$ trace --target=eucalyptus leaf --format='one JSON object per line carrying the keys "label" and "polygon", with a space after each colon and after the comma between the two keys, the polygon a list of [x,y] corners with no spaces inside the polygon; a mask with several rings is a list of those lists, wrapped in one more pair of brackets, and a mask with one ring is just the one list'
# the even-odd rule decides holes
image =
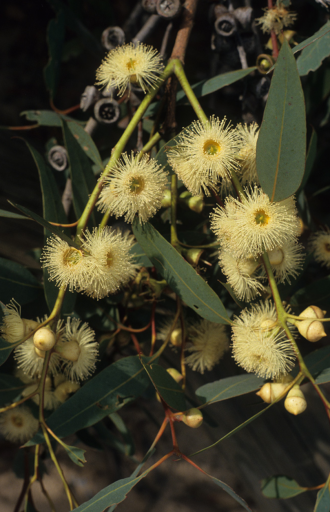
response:
{"label": "eucalyptus leaf", "polygon": [[61,11],[56,18],[49,21],[47,32],[47,39],[49,56],[49,60],[44,70],[44,77],[47,88],[50,94],[51,99],[54,99],[59,80],[60,68],[65,32],[65,16]]}
{"label": "eucalyptus leaf", "polygon": [[67,236],[58,228],[54,226],[48,222],[38,215],[31,211],[29,209],[10,201],[7,201],[12,205],[26,215],[30,219],[34,220],[45,228],[52,233],[68,243],[71,246],[79,249],[79,246],[72,239]]}
{"label": "eucalyptus leaf", "polygon": [[[38,151],[26,141],[27,145],[37,166],[40,182],[42,194],[43,208],[43,214],[45,221],[49,221],[65,225],[68,221],[64,211],[60,194],[52,171]],[[44,291],[47,304],[51,312],[56,302],[59,290],[55,283],[49,279],[49,273],[47,268],[43,268],[44,282]],[[62,313],[71,313],[74,307],[76,297],[76,293],[72,293],[68,291],[65,296],[62,306]],[[63,234],[60,230],[60,237],[65,236],[65,241],[72,245],[69,229],[63,229]],[[44,225],[45,244],[53,229],[50,230]]]}
{"label": "eucalyptus leaf", "polygon": [[286,476],[278,475],[262,480],[261,484],[261,488],[262,492],[267,498],[286,499],[291,498],[300,494],[306,491],[306,489],[302,487],[294,480]]}
{"label": "eucalyptus leaf", "polygon": [[84,454],[86,450],[73,446],[68,445],[64,442],[62,445],[70,459],[77,465],[81,467],[83,467],[86,460],[84,456]]}
{"label": "eucalyptus leaf", "polygon": [[148,267],[152,267],[152,263],[144,252],[140,245],[136,242],[130,249],[130,251],[129,251],[131,255],[134,255],[134,262],[140,266]]}
{"label": "eucalyptus leaf", "polygon": [[329,485],[330,477],[329,477],[326,482],[323,488],[320,489],[317,495],[317,497],[314,510],[313,512],[329,512],[330,508],[330,494]]}
{"label": "eucalyptus leaf", "polygon": [[35,121],[41,126],[56,126],[61,127],[61,116],[54,111],[50,110],[30,110],[28,111],[24,111],[20,114],[25,116],[27,120],[31,121]]}
{"label": "eucalyptus leaf", "polygon": [[27,304],[42,296],[42,286],[29,270],[17,263],[0,257],[0,300],[5,303],[8,303],[13,298],[20,304]]}
{"label": "eucalyptus leaf", "polygon": [[284,40],[276,65],[258,138],[256,159],[258,176],[262,188],[272,201],[281,201],[294,194],[299,187],[305,171],[306,133],[305,106],[302,88],[294,57],[286,40]]}
{"label": "eucalyptus leaf", "polygon": [[[246,69],[241,69],[218,75],[210,79],[199,82],[191,86],[197,98],[200,97],[205,96],[216,91],[237,81],[242,79],[257,68],[254,66]],[[189,105],[189,102],[184,91],[180,90],[176,95],[176,105]],[[153,116],[159,108],[160,102],[153,102],[148,108],[145,113],[143,117]]]}
{"label": "eucalyptus leaf", "polygon": [[181,387],[165,369],[162,366],[155,364],[145,366],[146,371],[157,392],[168,406],[178,411],[185,411],[187,408],[186,402],[184,397],[184,393]]}
{"label": "eucalyptus leaf", "polygon": [[317,32],[293,48],[293,52],[294,54],[306,48],[311,45],[319,39],[328,34],[330,30],[330,23],[329,21],[323,25]]}
{"label": "eucalyptus leaf", "polygon": [[[64,403],[48,418],[47,423],[53,432],[59,437],[64,437],[96,423],[106,416],[120,409],[127,403],[131,402],[143,393],[148,386],[150,381],[142,365],[138,356],[129,356],[114,363],[106,368],[89,381],[68,400]],[[39,431],[25,446],[30,446],[44,442],[43,436]],[[144,362],[148,362],[147,357]]]}
{"label": "eucalyptus leaf", "polygon": [[226,378],[206,384],[196,390],[196,394],[203,403],[209,403],[209,404],[224,400],[255,391],[261,387],[264,383],[264,379],[259,378],[252,374],[245,374]]}
{"label": "eucalyptus leaf", "polygon": [[8,211],[0,209],[0,217],[10,218],[14,219],[27,220],[32,220],[30,219],[29,219],[25,216]]}
{"label": "eucalyptus leaf", "polygon": [[12,344],[7,342],[2,338],[0,338],[0,365],[4,364],[10,355],[12,351],[17,345],[18,344]]}
{"label": "eucalyptus leaf", "polygon": [[133,224],[133,231],[137,240],[157,270],[167,282],[174,292],[178,294],[184,302],[202,317],[216,323],[229,323],[229,318],[227,312],[218,296],[201,277],[196,272],[193,268],[160,234],[149,222],[142,226],[135,220]]}
{"label": "eucalyptus leaf", "polygon": [[23,390],[25,389],[25,385],[17,378],[10,374],[0,373],[0,408],[12,402],[16,397],[20,395]]}
{"label": "eucalyptus leaf", "polygon": [[303,42],[305,46],[297,60],[297,66],[299,74],[303,76],[307,74],[311,71],[316,71],[321,65],[323,60],[330,55],[330,21],[328,21],[321,29],[312,36],[313,40],[306,46],[306,44],[311,38]]}
{"label": "eucalyptus leaf", "polygon": [[[64,139],[70,164],[70,173],[72,181],[73,203],[76,216],[78,220],[83,212],[91,194],[96,186],[97,182],[89,159],[87,155],[69,128],[65,120],[62,120],[62,126]],[[88,226],[90,229],[99,225],[102,219],[102,215],[94,208],[89,219]]]}
{"label": "eucalyptus leaf", "polygon": [[[97,147],[89,133],[86,132],[82,125],[74,121],[68,121],[67,125],[75,139],[76,139],[82,149],[91,160],[96,164],[98,169],[96,174],[104,170],[104,166]],[[95,171],[92,172],[95,174]]]}
{"label": "eucalyptus leaf", "polygon": [[228,494],[248,512],[252,512],[251,508],[247,505],[246,501],[238,495],[235,492],[230,486],[218,479],[210,475],[208,475],[214,483],[222,489]]}

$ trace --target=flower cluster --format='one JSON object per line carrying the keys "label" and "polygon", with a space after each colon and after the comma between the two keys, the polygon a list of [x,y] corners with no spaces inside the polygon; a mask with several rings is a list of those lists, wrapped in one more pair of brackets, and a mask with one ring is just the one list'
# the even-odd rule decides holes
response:
{"label": "flower cluster", "polygon": [[119,46],[109,52],[96,72],[97,84],[101,87],[105,87],[107,91],[111,88],[117,88],[119,96],[123,95],[125,91],[133,85],[138,86],[145,92],[152,88],[157,84],[159,75],[162,73],[164,67],[162,62],[162,58],[155,49],[140,43],[135,44],[131,43],[121,46]]}
{"label": "flower cluster", "polygon": [[[66,378],[72,381],[85,380],[95,369],[95,365],[98,353],[98,344],[95,340],[95,332],[85,323],[81,324],[80,319],[68,317],[65,326],[63,320],[59,320],[56,325],[54,331],[47,325],[43,327],[41,324],[47,321],[47,316],[42,321],[38,318],[34,323],[37,329],[34,334],[15,349],[14,355],[17,362],[17,366],[20,371],[19,376],[24,382],[30,386],[29,392],[33,392],[38,384],[37,380],[40,378],[44,362],[45,356],[47,351],[51,350],[51,354],[49,362],[48,371],[48,375],[57,375],[61,368]],[[53,407],[56,401],[54,397],[49,396],[49,408]],[[21,324],[22,320],[19,315],[15,315],[15,320],[18,326]],[[1,329],[5,336],[7,327],[5,322],[1,325]],[[52,385],[50,381],[46,386],[46,391],[52,391]],[[12,311],[11,307],[5,307],[10,311]],[[10,329],[13,327],[13,322],[11,322]]]}
{"label": "flower cluster", "polygon": [[284,331],[278,324],[275,306],[271,301],[265,301],[243,310],[240,316],[235,318],[232,327],[232,344],[233,356],[236,362],[248,372],[252,372],[260,377],[273,379],[285,374],[293,367],[295,359],[294,351]]}
{"label": "flower cluster", "polygon": [[230,171],[238,167],[236,157],[239,147],[239,137],[228,122],[226,127],[226,118],[221,121],[213,116],[209,122],[203,124],[199,121],[194,122],[179,135],[177,144],[168,148],[167,155],[168,161],[178,176],[193,195],[200,195],[203,191],[206,195],[210,195],[209,188],[215,189],[222,178],[222,185],[227,188],[230,183]]}
{"label": "flower cluster", "polygon": [[48,240],[41,259],[43,266],[48,269],[50,280],[55,280],[57,286],[68,286],[70,291],[76,291],[85,293],[93,298],[100,299],[119,290],[121,286],[127,284],[136,274],[137,266],[133,261],[133,255],[129,253],[134,243],[134,238],[127,231],[124,235],[119,231],[106,226],[103,230],[94,229],[92,234],[86,229],[80,250],[70,246],[58,236],[53,236]]}
{"label": "flower cluster", "polygon": [[311,237],[309,241],[309,246],[310,250],[314,253],[315,260],[322,265],[329,269],[330,267],[330,231],[328,227],[325,228],[314,233]]}
{"label": "flower cluster", "polygon": [[219,254],[219,263],[222,269],[238,298],[249,301],[267,290],[262,282],[268,280],[258,258],[267,251],[277,282],[290,281],[290,276],[296,277],[302,266],[301,246],[297,242],[297,238],[300,233],[300,224],[293,198],[278,202],[271,202],[266,194],[255,185],[253,189],[245,189],[246,197],[241,196],[241,201],[230,196],[226,200],[224,208],[218,207],[212,216],[211,226],[216,235],[221,246]]}
{"label": "flower cluster", "polygon": [[269,33],[273,30],[278,36],[283,29],[292,25],[296,19],[297,15],[293,12],[290,12],[281,5],[276,5],[272,9],[264,8],[265,14],[260,18],[256,19],[257,24],[261,26],[262,31],[265,33]]}
{"label": "flower cluster", "polygon": [[192,345],[186,349],[189,354],[185,359],[185,362],[195,371],[199,371],[202,375],[205,370],[210,370],[217,364],[229,347],[229,341],[223,324],[214,323],[204,319],[202,319],[197,322],[192,324],[188,329],[187,336]]}
{"label": "flower cluster", "polygon": [[132,223],[137,213],[140,222],[144,223],[160,209],[165,189],[168,181],[167,174],[159,164],[154,160],[145,155],[140,158],[132,152],[130,157],[125,153],[110,171],[104,182],[105,185],[101,192],[98,204],[99,209],[103,212],[109,211],[117,217],[125,215],[126,222]]}

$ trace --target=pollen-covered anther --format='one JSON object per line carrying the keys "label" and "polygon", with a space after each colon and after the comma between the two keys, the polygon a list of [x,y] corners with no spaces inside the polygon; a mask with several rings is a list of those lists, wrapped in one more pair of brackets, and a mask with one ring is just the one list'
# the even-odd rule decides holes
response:
{"label": "pollen-covered anther", "polygon": [[43,327],[43,328],[38,329],[35,333],[33,337],[33,341],[35,348],[39,349],[41,351],[46,351],[51,350],[54,346],[56,342],[56,337],[54,332],[48,328],[47,327]]}

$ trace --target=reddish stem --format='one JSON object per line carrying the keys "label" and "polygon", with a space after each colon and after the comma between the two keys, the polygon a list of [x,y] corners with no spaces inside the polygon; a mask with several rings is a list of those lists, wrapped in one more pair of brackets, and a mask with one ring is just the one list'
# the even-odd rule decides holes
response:
{"label": "reddish stem", "polygon": [[[278,48],[278,44],[277,37],[274,30],[271,30],[271,36],[273,52],[273,57],[275,61],[277,60],[279,52]],[[273,9],[273,0],[268,0],[268,9]]]}
{"label": "reddish stem", "polygon": [[156,301],[154,301],[152,306],[151,321],[150,320],[152,333],[151,342],[151,347],[150,354],[148,355],[152,356],[153,354],[156,341],[156,330],[155,315]]}
{"label": "reddish stem", "polygon": [[130,332],[131,336],[131,338],[136,349],[138,354],[144,355],[142,350],[136,337],[132,332]]}

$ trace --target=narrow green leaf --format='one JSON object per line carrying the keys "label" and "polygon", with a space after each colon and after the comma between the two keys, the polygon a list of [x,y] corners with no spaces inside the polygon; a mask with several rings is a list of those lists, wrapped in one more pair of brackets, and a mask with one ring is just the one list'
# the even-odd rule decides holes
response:
{"label": "narrow green leaf", "polygon": [[[19,379],[10,374],[0,373],[0,408],[10,403],[24,390],[25,386]],[[1,351],[0,353],[0,359],[1,357]]]}
{"label": "narrow green leaf", "polygon": [[262,480],[261,484],[261,488],[262,492],[267,498],[286,499],[291,498],[300,494],[306,491],[306,488],[300,487],[296,481],[286,476],[275,476]]}
{"label": "narrow green leaf", "polygon": [[303,93],[299,76],[294,58],[288,43],[284,41],[276,64],[257,144],[257,154],[256,159],[258,176],[262,187],[273,202],[283,200],[295,193],[301,183],[305,169],[306,135],[305,106]]}
{"label": "narrow green leaf", "polygon": [[[89,197],[97,183],[90,161],[85,152],[81,147],[69,128],[67,123],[62,119],[62,126],[64,139],[70,164],[70,171],[72,180],[73,202],[75,213],[78,220],[81,216],[89,199]],[[96,227],[102,221],[102,215],[94,208],[88,224],[89,228]]]}
{"label": "narrow green leaf", "polygon": [[37,122],[41,126],[56,126],[61,127],[61,119],[60,115],[53,111],[45,110],[31,110],[29,111],[24,111],[19,115],[24,115],[27,120]]}
{"label": "narrow green leaf", "polygon": [[304,176],[301,184],[297,192],[297,196],[302,189],[303,191],[305,187],[312,171],[315,160],[317,153],[317,135],[314,129],[313,129],[309,144],[306,160],[306,166]]}
{"label": "narrow green leaf", "polygon": [[[317,384],[321,384],[326,383],[330,381],[330,346],[325,346],[307,355],[304,359],[305,363],[315,380]],[[296,369],[295,374],[299,373]]]}
{"label": "narrow green leaf", "polygon": [[118,413],[113,413],[109,415],[110,420],[112,421],[121,435],[126,444],[125,447],[125,454],[129,455],[129,456],[134,454],[135,452],[135,448],[134,441],[132,435],[127,426],[123,420],[119,415]]}
{"label": "narrow green leaf", "polygon": [[330,476],[329,476],[323,488],[318,492],[317,497],[317,498],[313,512],[329,512],[330,508],[330,493],[329,489],[330,481]]}
{"label": "narrow green leaf", "polygon": [[[132,401],[143,393],[148,386],[150,381],[140,361],[138,356],[131,356],[120,360],[105,369],[88,382],[76,393],[67,401],[63,404],[48,418],[47,423],[53,432],[59,437],[64,437],[96,423],[106,416],[120,409],[127,403]],[[42,434],[38,433],[25,446],[31,446],[43,442],[43,438]],[[149,359],[145,358],[146,363]]]}
{"label": "narrow green leaf", "polygon": [[34,220],[45,228],[52,233],[58,236],[65,241],[71,246],[79,249],[79,247],[72,239],[67,236],[58,228],[52,225],[41,217],[28,209],[11,201],[7,201],[12,205],[26,215],[30,219]]}
{"label": "narrow green leaf", "polygon": [[0,365],[4,364],[10,355],[12,351],[17,345],[18,344],[12,344],[5,341],[4,339],[0,338]]}
{"label": "narrow green leaf", "polygon": [[[191,85],[194,92],[197,97],[202,97],[214,92],[237,81],[242,79],[253,71],[257,68],[255,66],[245,69],[241,69],[218,75],[210,79],[202,81],[198,83]],[[177,105],[185,104],[189,104],[185,92],[182,90],[177,93],[176,97],[176,101]]]}
{"label": "narrow green leaf", "polygon": [[[200,97],[205,96],[218,90],[239,80],[243,78],[249,74],[257,68],[255,66],[246,69],[242,69],[218,75],[210,79],[202,81],[192,85],[192,88],[196,96],[196,97]],[[185,92],[181,89],[176,96],[176,104],[181,105],[189,105]],[[145,113],[143,117],[153,116],[155,114],[159,107],[160,102],[153,102],[148,108]]]}
{"label": "narrow green leaf", "polygon": [[133,222],[133,231],[137,240],[157,270],[167,282],[174,292],[178,294],[184,302],[202,317],[217,323],[229,323],[229,318],[226,310],[221,301],[214,291],[209,286],[196,272],[190,264],[184,260],[180,254],[169,244],[151,224],[147,223],[143,226],[136,221]]}
{"label": "narrow green leaf", "polygon": [[44,69],[44,76],[46,87],[50,94],[50,98],[54,99],[59,80],[60,68],[65,32],[65,18],[63,12],[60,12],[56,18],[49,21],[47,32],[47,42],[48,46],[49,60]]}
{"label": "narrow green leaf", "polygon": [[98,172],[102,171],[104,170],[104,166],[98,150],[93,140],[89,134],[84,129],[82,125],[74,121],[68,121],[67,125],[70,130],[72,134],[88,157],[98,166]]}
{"label": "narrow green leaf", "polygon": [[144,367],[150,379],[156,390],[168,406],[178,411],[185,411],[187,408],[183,390],[180,386],[162,366],[155,364],[144,366]]}
{"label": "narrow green leaf", "polygon": [[246,511],[251,512],[252,512],[251,508],[247,505],[246,501],[238,495],[235,492],[229,485],[214,477],[210,475],[208,475],[215,484],[220,487],[245,509]]}
{"label": "narrow green leaf", "polygon": [[144,252],[140,245],[137,243],[132,246],[130,250],[130,254],[134,255],[135,261],[138,265],[146,267],[152,267],[152,263]]}
{"label": "narrow green leaf", "polygon": [[42,286],[36,278],[32,275],[30,271],[21,265],[12,261],[0,257],[0,300],[5,303],[7,303],[13,298],[20,304],[26,304],[42,296]]}
{"label": "narrow green leaf", "polygon": [[[311,37],[301,43],[304,47],[300,55],[297,60],[297,66],[300,76],[307,75],[310,71],[314,71],[320,67],[324,59],[330,55],[330,20],[324,26]],[[294,53],[298,51],[296,47]]]}
{"label": "narrow green leaf", "polygon": [[230,377],[206,384],[196,390],[196,394],[203,403],[213,403],[231,398],[255,391],[261,387],[264,383],[264,379],[259,378],[251,374],[242,375]]}
{"label": "narrow green leaf", "polygon": [[0,209],[0,217],[12,218],[15,219],[25,220],[29,220],[31,219],[27,219],[27,217],[16,213]]}
{"label": "narrow green leaf", "polygon": [[83,454],[87,451],[80,448],[73,446],[68,445],[64,442],[62,446],[63,446],[67,454],[73,462],[77,465],[81,467],[83,467],[86,460]]}

